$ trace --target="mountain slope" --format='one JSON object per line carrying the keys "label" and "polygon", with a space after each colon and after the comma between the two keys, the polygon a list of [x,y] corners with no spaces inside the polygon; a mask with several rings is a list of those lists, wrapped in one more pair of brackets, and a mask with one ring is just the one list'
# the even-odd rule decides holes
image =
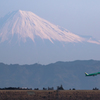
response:
{"label": "mountain slope", "polygon": [[54,25],[51,23],[39,17],[33,13],[28,11],[24,11],[18,10],[19,11],[15,11],[7,15],[3,18],[4,22],[2,20],[1,28],[0,27],[0,32],[1,42],[5,41],[6,40],[11,41],[14,35],[16,34],[18,39],[16,40],[26,42],[26,39],[29,38],[34,42],[36,37],[40,37],[42,39],[47,39],[53,43],[53,41],[57,41],[55,40],[62,42],[60,41],[65,42],[80,42],[84,41],[88,42],[95,43],[99,44],[99,42],[91,40],[91,39],[88,40],[72,33],[65,29],[58,26]]}

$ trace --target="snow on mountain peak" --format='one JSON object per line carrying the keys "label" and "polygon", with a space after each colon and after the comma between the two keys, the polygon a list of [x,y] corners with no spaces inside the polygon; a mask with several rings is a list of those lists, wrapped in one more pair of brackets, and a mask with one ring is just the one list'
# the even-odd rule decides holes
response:
{"label": "snow on mountain peak", "polygon": [[[25,42],[27,38],[30,38],[33,42],[36,40],[34,40],[36,36],[40,37],[42,39],[47,39],[51,41],[53,43],[54,40],[65,42],[80,42],[85,41],[87,40],[86,39],[72,33],[65,29],[62,29],[62,28],[51,23],[42,18],[39,17],[33,13],[29,11],[25,11],[17,10],[19,11],[15,11],[11,13],[10,13],[6,19],[7,20],[3,22],[0,29],[0,34],[1,42],[5,41],[6,40],[11,41],[14,35],[16,34],[18,37],[19,42],[21,40]],[[92,40],[88,41],[90,40],[86,41],[88,42],[96,43],[95,41],[93,42]]]}

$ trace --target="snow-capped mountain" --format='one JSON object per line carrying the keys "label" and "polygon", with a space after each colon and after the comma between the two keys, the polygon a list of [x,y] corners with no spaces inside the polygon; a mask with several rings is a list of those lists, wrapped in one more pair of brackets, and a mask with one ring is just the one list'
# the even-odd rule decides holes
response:
{"label": "snow-capped mountain", "polygon": [[100,58],[100,54],[99,56],[100,48],[100,41],[97,40],[92,37],[82,36],[76,35],[65,29],[59,26],[57,26],[39,17],[33,13],[28,11],[23,11],[19,10],[8,14],[2,18],[0,18],[0,62],[6,63],[8,64],[12,63],[13,64],[17,63],[20,64],[31,64],[35,63],[46,64],[52,63],[58,61],[63,61],[82,60],[92,59],[99,60]]}
{"label": "snow-capped mountain", "polygon": [[0,20],[2,20],[2,21],[0,29],[0,38],[1,38],[0,42],[4,42],[6,40],[11,41],[14,35],[16,35],[18,37],[17,40],[20,41],[26,42],[26,39],[29,38],[34,42],[35,42],[35,38],[38,37],[39,37],[44,40],[45,39],[46,39],[52,42],[58,40],[56,41],[69,42],[84,42],[82,41],[93,43],[99,44],[99,42],[95,41],[94,41],[91,39],[86,39],[72,33],[66,29],[62,28],[51,23],[39,17],[33,13],[28,11],[24,11],[18,10],[19,11],[15,11],[11,13],[10,13]]}

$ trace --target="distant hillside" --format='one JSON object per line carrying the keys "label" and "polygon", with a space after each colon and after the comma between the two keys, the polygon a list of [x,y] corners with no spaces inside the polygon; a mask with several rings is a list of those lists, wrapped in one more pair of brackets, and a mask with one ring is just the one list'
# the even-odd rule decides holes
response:
{"label": "distant hillside", "polygon": [[0,87],[27,87],[35,89],[33,88],[38,88],[42,89],[44,87],[54,87],[56,90],[56,86],[58,86],[62,84],[65,90],[66,89],[72,88],[79,89],[91,89],[95,87],[96,87],[100,88],[100,76],[94,76],[86,77],[84,73],[84,72],[91,73],[97,72],[100,71],[100,61],[92,60],[76,60],[78,61],[63,62],[59,62],[53,63],[46,65],[35,64],[31,65],[24,65],[12,64],[8,65],[3,63],[0,63]]}

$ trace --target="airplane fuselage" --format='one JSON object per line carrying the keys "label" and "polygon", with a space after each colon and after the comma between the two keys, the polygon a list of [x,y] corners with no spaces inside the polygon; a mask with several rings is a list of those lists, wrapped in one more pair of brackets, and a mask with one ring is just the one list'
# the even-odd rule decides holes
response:
{"label": "airplane fuselage", "polygon": [[100,72],[89,74],[85,72],[85,76],[95,76],[99,74],[100,74]]}

